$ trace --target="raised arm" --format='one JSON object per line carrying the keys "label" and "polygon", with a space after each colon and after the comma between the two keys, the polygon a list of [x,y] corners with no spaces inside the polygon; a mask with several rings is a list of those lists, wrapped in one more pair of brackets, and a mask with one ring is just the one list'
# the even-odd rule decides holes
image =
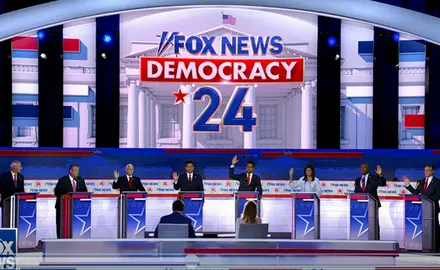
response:
{"label": "raised arm", "polygon": [[173,186],[175,190],[180,190],[181,188],[180,181],[180,177],[182,176],[180,176],[175,172],[174,171],[172,176],[174,181],[173,184]]}
{"label": "raised arm", "polygon": [[232,160],[232,163],[229,169],[229,178],[234,180],[238,180],[239,182],[240,178],[240,175],[234,174],[234,170],[235,166],[238,162],[238,157],[236,156],[234,156]]}
{"label": "raised arm", "polygon": [[410,180],[406,175],[402,177],[403,181],[404,181],[405,187],[408,191],[415,195],[416,195],[420,194],[422,190],[422,186],[418,180],[416,183],[416,188],[414,189],[410,182]]}
{"label": "raised arm", "polygon": [[386,180],[382,173],[382,169],[380,165],[377,165],[376,168],[377,177],[378,181],[378,186],[386,186]]}
{"label": "raised arm", "polygon": [[112,184],[112,188],[115,189],[119,189],[120,185],[120,182],[118,181],[119,177],[119,173],[115,170],[113,173],[114,177],[114,180]]}
{"label": "raised arm", "polygon": [[300,180],[299,180],[296,182],[294,182],[293,177],[294,173],[294,169],[292,167],[289,171],[289,185],[291,189],[295,189],[299,188],[301,184]]}

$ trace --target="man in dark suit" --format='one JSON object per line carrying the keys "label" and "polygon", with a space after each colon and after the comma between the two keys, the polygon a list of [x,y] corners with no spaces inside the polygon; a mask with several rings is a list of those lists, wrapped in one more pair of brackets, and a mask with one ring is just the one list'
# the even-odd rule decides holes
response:
{"label": "man in dark suit", "polygon": [[[379,209],[381,205],[378,195],[377,190],[379,186],[386,186],[386,180],[382,174],[382,169],[380,165],[376,165],[376,175],[369,174],[369,169],[368,164],[364,163],[365,164],[361,164],[360,170],[362,175],[355,180],[355,188],[354,193],[367,193],[377,200]],[[379,224],[377,230],[378,234],[378,241],[380,238],[380,229]]]}
{"label": "man in dark suit", "polygon": [[145,192],[146,191],[142,183],[140,178],[133,175],[134,171],[134,167],[132,164],[128,164],[125,169],[126,175],[120,177],[118,171],[114,171],[114,176],[115,180],[113,181],[112,188],[115,189],[119,189],[120,193],[124,192],[125,191],[141,191]]}
{"label": "man in dark suit", "polygon": [[61,238],[60,214],[61,198],[69,193],[74,192],[88,192],[87,187],[84,179],[79,176],[79,166],[75,164],[69,166],[69,174],[60,178],[55,186],[54,193],[56,197],[56,202],[55,206],[56,210],[56,220],[57,234],[57,238]]}
{"label": "man in dark suit", "polygon": [[203,181],[202,177],[194,172],[194,168],[195,168],[194,162],[190,161],[187,161],[185,165],[185,170],[186,172],[178,176],[176,172],[173,173],[174,184],[174,188],[175,190],[186,191],[197,191],[204,192],[204,188]]}
{"label": "man in dark suit", "polygon": [[403,176],[403,180],[407,190],[416,195],[420,194],[435,202],[435,213],[434,217],[436,241],[436,250],[439,251],[440,247],[440,228],[438,214],[439,216],[440,210],[439,204],[438,202],[440,198],[440,180],[434,176],[434,166],[430,164],[424,166],[424,170],[425,178],[416,181],[416,189],[410,184],[410,180],[407,176]]}
{"label": "man in dark suit", "polygon": [[235,166],[238,162],[238,157],[234,156],[232,160],[232,165],[230,166],[229,173],[229,178],[234,180],[238,180],[240,183],[238,190],[239,191],[253,191],[257,190],[259,194],[259,195],[261,199],[262,191],[262,186],[260,177],[254,174],[254,170],[255,166],[254,162],[250,161],[247,162],[246,167],[246,173],[236,174],[234,174],[234,168]]}
{"label": "man in dark suit", "polygon": [[[172,205],[172,209],[173,213],[170,214],[165,216],[161,217],[159,224],[188,224],[189,234],[189,238],[196,238],[194,227],[193,227],[191,219],[184,215],[184,202],[180,200],[176,200]],[[157,238],[158,236],[158,225],[155,230],[154,237]]]}
{"label": "man in dark suit", "polygon": [[3,204],[3,200],[8,198],[12,196],[16,193],[24,192],[24,177],[21,173],[22,165],[20,161],[13,161],[10,165],[10,171],[6,172],[1,176],[0,181],[0,189],[1,197],[0,206],[4,205]]}
{"label": "man in dark suit", "polygon": [[[21,173],[22,165],[20,161],[13,161],[10,165],[10,171],[6,172],[0,176],[0,191],[1,195],[0,206],[3,207],[3,201],[17,193],[25,192],[24,187],[24,177]],[[1,220],[3,221],[2,227],[6,227],[9,226],[3,223],[9,220],[5,218]],[[7,215],[9,211],[3,211],[3,216]]]}

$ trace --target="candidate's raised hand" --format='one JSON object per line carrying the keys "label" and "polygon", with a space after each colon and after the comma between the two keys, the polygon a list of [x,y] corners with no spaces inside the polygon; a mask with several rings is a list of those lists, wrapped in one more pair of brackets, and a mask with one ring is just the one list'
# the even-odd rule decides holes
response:
{"label": "candidate's raised hand", "polygon": [[117,170],[115,170],[114,169],[113,174],[116,181],[119,177],[119,174]]}
{"label": "candidate's raised hand", "polygon": [[380,165],[378,165],[377,164],[376,169],[375,171],[377,175],[382,176],[382,169]]}
{"label": "candidate's raised hand", "polygon": [[238,162],[238,157],[236,156],[234,156],[232,160],[232,165],[236,165]]}
{"label": "candidate's raised hand", "polygon": [[404,182],[405,185],[409,185],[410,184],[410,180],[405,174],[402,178]]}
{"label": "candidate's raised hand", "polygon": [[178,180],[178,174],[175,172],[174,171],[172,176],[175,182],[176,181]]}

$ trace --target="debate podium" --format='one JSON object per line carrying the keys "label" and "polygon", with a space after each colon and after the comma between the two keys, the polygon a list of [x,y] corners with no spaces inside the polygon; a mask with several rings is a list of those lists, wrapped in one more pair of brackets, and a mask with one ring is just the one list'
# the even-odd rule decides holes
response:
{"label": "debate podium", "polygon": [[74,193],[69,193],[61,197],[60,214],[61,238],[87,239],[91,239],[91,203],[92,193],[88,192],[72,192]]}
{"label": "debate podium", "polygon": [[36,234],[37,228],[36,224],[37,216],[37,197],[38,193],[17,193],[3,201],[2,216],[2,228],[17,228],[18,242],[18,249],[31,249],[37,247],[37,241]]}
{"label": "debate podium", "polygon": [[435,235],[435,215],[437,214],[435,202],[422,195],[401,195],[403,196],[405,212],[404,213],[404,247],[408,250],[415,250],[427,252],[435,251],[435,238],[440,236]]}
{"label": "debate podium", "polygon": [[204,192],[197,192],[188,191],[184,192],[179,192],[179,199],[183,201],[185,205],[184,210],[184,214],[192,220],[192,224],[196,232],[203,232],[203,212],[204,196]]}
{"label": "debate podium", "polygon": [[235,207],[235,218],[234,222],[240,217],[243,211],[245,205],[247,201],[252,200],[257,204],[257,216],[261,215],[260,214],[260,205],[259,194],[258,192],[250,191],[243,191],[241,192],[236,192],[234,193]]}
{"label": "debate podium", "polygon": [[369,194],[363,193],[348,193],[349,205],[349,219],[348,238],[351,240],[379,240],[379,231],[378,208],[378,201]]}
{"label": "debate podium", "polygon": [[320,200],[316,193],[299,192],[297,193],[292,193],[292,232],[292,239],[310,240],[315,239],[320,239]]}
{"label": "debate podium", "polygon": [[118,238],[145,238],[146,220],[146,206],[147,192],[138,192],[122,192],[118,200]]}

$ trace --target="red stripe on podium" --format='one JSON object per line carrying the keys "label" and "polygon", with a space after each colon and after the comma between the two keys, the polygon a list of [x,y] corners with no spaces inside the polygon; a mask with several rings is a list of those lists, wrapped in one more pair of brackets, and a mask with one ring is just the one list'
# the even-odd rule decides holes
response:
{"label": "red stripe on podium", "polygon": [[252,254],[256,255],[263,254],[265,255],[270,254],[274,255],[293,254],[322,255],[320,256],[333,256],[336,254],[342,254],[348,256],[398,256],[398,251],[374,250],[346,250],[324,249],[284,248],[275,249],[265,248],[250,249],[230,248],[188,248],[184,250],[184,254],[211,255],[233,255]]}

